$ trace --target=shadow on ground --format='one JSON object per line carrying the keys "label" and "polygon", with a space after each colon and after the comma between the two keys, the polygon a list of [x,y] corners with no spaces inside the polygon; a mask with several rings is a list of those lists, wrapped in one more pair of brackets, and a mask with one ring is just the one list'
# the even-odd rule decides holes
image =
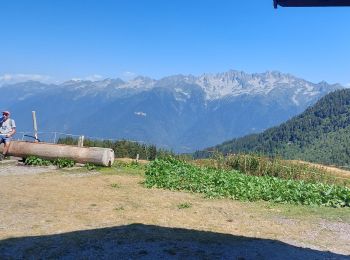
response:
{"label": "shadow on ground", "polygon": [[12,238],[0,241],[0,259],[40,259],[44,258],[85,259],[106,258],[133,259],[137,258],[146,259],[172,258],[209,259],[321,259],[350,259],[349,256],[294,246],[275,240],[251,238],[211,232],[137,224],[132,224],[123,226],[80,231],[52,235]]}

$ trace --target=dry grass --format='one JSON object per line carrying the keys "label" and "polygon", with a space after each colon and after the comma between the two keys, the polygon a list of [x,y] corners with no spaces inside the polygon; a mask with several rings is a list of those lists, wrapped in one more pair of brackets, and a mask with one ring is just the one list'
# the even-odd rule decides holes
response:
{"label": "dry grass", "polygon": [[[127,173],[120,169],[116,169],[104,174],[84,173],[75,174],[58,171],[54,173],[30,175],[15,175],[0,176],[1,187],[0,192],[0,241],[12,237],[58,234],[73,231],[120,226],[135,223],[165,227],[183,228],[200,231],[209,231],[239,236],[278,240],[294,245],[303,246],[345,254],[350,254],[349,242],[350,238],[350,210],[346,209],[306,208],[308,207],[277,205],[261,202],[255,203],[246,203],[224,199],[218,200],[209,200],[194,194],[155,189],[145,189],[141,183],[144,179],[142,175],[138,174]],[[189,207],[178,207],[185,204],[192,205]],[[333,228],[340,224],[342,229]]]}
{"label": "dry grass", "polygon": [[350,179],[350,171],[342,169],[340,169],[334,166],[328,166],[320,164],[313,163],[297,160],[292,160],[292,161],[300,163],[302,163],[316,167],[326,171],[330,174],[336,177],[340,177],[346,179]]}
{"label": "dry grass", "polygon": [[[319,181],[328,183],[333,184],[333,183],[350,187],[350,171],[345,170],[334,167],[298,160],[280,160],[280,166],[284,163],[287,167],[285,168],[291,167],[296,169],[296,175],[298,175],[298,170],[300,176],[295,176],[302,179],[306,178],[315,179]],[[231,157],[223,157],[219,159],[201,159],[190,161],[190,163],[200,167],[213,167],[217,168],[224,167],[228,167],[227,164]],[[266,160],[262,157],[262,161]],[[282,173],[279,177],[283,177]],[[306,165],[305,167],[302,165]]]}

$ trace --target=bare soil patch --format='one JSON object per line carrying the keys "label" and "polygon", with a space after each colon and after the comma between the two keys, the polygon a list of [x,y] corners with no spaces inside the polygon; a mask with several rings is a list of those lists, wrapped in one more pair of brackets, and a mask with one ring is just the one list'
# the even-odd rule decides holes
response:
{"label": "bare soil patch", "polygon": [[[114,159],[118,162],[118,161],[126,163],[129,163],[136,162],[136,159],[126,158],[118,158]],[[140,159],[139,158],[138,163],[143,164],[147,164],[150,162],[147,160]]]}
{"label": "bare soil patch", "polygon": [[19,164],[15,166],[12,164],[3,164],[1,165],[0,166],[0,177],[3,176],[13,176],[32,175],[36,175],[42,173],[47,173],[52,172],[56,170],[56,166],[52,166],[38,167],[28,166],[21,164]]}
{"label": "bare soil patch", "polygon": [[[37,172],[28,174],[17,166],[1,166],[0,172],[8,172],[0,175],[0,258],[10,259],[27,258],[99,258],[108,257],[153,259],[158,258],[169,258],[286,259],[349,259],[350,249],[350,209],[311,208],[298,206],[278,205],[263,202],[251,203],[220,199],[210,200],[196,194],[155,189],[145,189],[141,183],[143,179],[142,175],[118,169],[104,173],[95,172],[50,170],[46,172],[37,167]],[[191,206],[183,208],[178,206],[185,203]]]}

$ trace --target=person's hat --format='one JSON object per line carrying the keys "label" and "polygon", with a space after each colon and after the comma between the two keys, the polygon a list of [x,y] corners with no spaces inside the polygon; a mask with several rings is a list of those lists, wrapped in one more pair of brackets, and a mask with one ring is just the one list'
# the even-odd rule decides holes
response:
{"label": "person's hat", "polygon": [[3,111],[2,114],[5,115],[10,115],[10,112],[8,111]]}

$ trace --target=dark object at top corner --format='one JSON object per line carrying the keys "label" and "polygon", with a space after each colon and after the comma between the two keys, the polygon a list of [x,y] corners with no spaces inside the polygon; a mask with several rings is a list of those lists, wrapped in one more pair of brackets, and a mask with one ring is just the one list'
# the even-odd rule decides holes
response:
{"label": "dark object at top corner", "polygon": [[279,6],[286,7],[322,7],[341,6],[350,6],[350,0],[274,0],[273,3],[275,9]]}

